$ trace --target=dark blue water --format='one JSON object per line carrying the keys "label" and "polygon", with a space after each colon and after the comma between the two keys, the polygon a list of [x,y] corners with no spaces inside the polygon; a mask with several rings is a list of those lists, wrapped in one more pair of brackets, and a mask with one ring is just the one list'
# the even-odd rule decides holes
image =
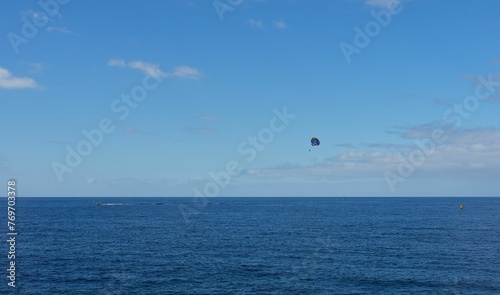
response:
{"label": "dark blue water", "polygon": [[[190,198],[109,198],[101,201],[122,205],[97,206],[88,198],[18,198],[17,204],[16,289],[7,286],[7,243],[3,243],[1,250],[2,275],[0,293],[12,292],[20,294],[500,294],[500,198],[211,198],[209,205],[196,210]],[[1,201],[0,210],[2,240],[6,240],[6,202]],[[188,224],[178,208],[181,203],[189,218]]]}

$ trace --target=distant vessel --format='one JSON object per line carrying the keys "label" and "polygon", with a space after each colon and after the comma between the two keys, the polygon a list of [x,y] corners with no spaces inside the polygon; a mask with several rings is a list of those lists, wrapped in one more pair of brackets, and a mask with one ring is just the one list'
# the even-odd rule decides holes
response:
{"label": "distant vessel", "polygon": [[126,205],[128,204],[118,203],[108,203],[100,201],[94,201],[92,202],[98,206],[119,206]]}
{"label": "distant vessel", "polygon": [[461,209],[463,209],[464,207],[461,203],[459,207]]}

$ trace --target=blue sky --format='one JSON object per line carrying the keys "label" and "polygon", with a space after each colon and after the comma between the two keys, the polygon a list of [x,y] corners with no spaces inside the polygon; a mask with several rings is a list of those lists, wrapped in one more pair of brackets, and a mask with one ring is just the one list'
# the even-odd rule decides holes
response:
{"label": "blue sky", "polygon": [[[361,0],[313,1],[218,0],[214,1],[91,1],[43,0],[39,1],[13,1],[3,4],[0,21],[3,36],[0,45],[0,180],[17,179],[19,193],[26,196],[254,196],[499,196],[500,150],[500,24],[499,1]],[[314,136],[320,138],[321,146],[311,148],[309,139]]]}

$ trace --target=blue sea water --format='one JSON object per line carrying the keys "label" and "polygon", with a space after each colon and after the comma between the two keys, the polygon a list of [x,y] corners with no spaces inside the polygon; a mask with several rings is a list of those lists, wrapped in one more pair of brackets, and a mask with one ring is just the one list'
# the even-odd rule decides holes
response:
{"label": "blue sea water", "polygon": [[[16,288],[7,286],[8,245],[4,242],[1,248],[2,275],[0,293],[31,294],[500,294],[500,198],[211,198],[206,206],[189,198],[115,198],[99,199],[106,204],[98,207],[90,198],[18,198],[16,208]],[[6,200],[0,206],[2,225],[1,232],[6,241],[7,219]]]}

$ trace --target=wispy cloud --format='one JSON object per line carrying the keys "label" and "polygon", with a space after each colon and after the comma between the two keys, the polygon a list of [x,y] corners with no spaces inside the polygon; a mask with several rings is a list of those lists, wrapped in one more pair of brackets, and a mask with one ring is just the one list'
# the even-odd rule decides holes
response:
{"label": "wispy cloud", "polygon": [[68,145],[74,144],[74,142],[66,141],[60,141],[48,140],[50,141],[45,141],[45,143],[52,144]]}
{"label": "wispy cloud", "polygon": [[130,126],[128,126],[124,128],[125,133],[132,134],[138,134],[145,135],[149,135],[150,133],[146,131],[140,130]]}
{"label": "wispy cloud", "polygon": [[176,68],[175,68],[172,74],[171,75],[175,77],[185,78],[187,79],[198,80],[201,76],[201,74],[199,70],[191,67],[185,66],[180,66]]}
{"label": "wispy cloud", "polygon": [[444,106],[449,106],[453,103],[451,101],[447,99],[437,98],[435,99],[433,100],[435,101],[433,101],[435,105]]}
{"label": "wispy cloud", "polygon": [[283,20],[279,20],[281,21],[274,21],[274,23],[273,24],[276,29],[283,30],[289,27],[288,26]]}
{"label": "wispy cloud", "polygon": [[488,97],[487,101],[489,102],[493,102],[493,101],[495,102],[500,101],[500,92],[497,92],[495,93],[489,97]]}
{"label": "wispy cloud", "polygon": [[161,70],[157,64],[153,64],[141,61],[138,61],[126,62],[122,59],[111,59],[108,61],[108,65],[111,66],[123,67],[127,67],[141,71],[145,75],[150,76],[154,78],[158,78],[167,77],[167,74],[162,71]]}
{"label": "wispy cloud", "polygon": [[199,134],[205,134],[210,133],[215,131],[216,129],[208,127],[185,127],[185,129],[188,133]]}
{"label": "wispy cloud", "polygon": [[415,95],[413,94],[406,93],[408,94],[401,94],[393,96],[388,97],[388,98],[398,100],[407,100],[415,98]]}
{"label": "wispy cloud", "polygon": [[[247,20],[247,24],[251,27],[257,29],[264,29],[265,27],[264,21],[260,19],[255,19],[251,18]],[[274,28],[279,30],[283,30],[288,28],[288,25],[282,20],[278,20],[280,21],[275,21],[273,22],[273,26]]]}
{"label": "wispy cloud", "polygon": [[481,83],[480,79],[484,79],[487,80],[491,79],[492,81],[496,82],[500,81],[500,73],[494,73],[490,75],[481,75],[471,74],[467,74],[463,76],[463,79],[467,80],[472,81],[474,86],[480,85]]}
{"label": "wispy cloud", "polygon": [[127,62],[122,59],[110,59],[107,64],[110,66],[119,67],[127,67],[133,69],[139,70],[145,75],[155,78],[176,77],[195,80],[198,80],[202,75],[198,69],[186,66],[180,66],[174,69],[172,73],[163,72],[158,64],[154,64],[141,61],[135,61]]}
{"label": "wispy cloud", "polygon": [[15,77],[6,69],[2,67],[0,67],[0,89],[19,89],[32,88],[36,88],[37,86],[36,82],[33,79],[24,77],[20,78],[21,77]]}
{"label": "wispy cloud", "polygon": [[432,138],[433,131],[437,129],[444,130],[449,134],[454,132],[455,127],[450,124],[446,124],[441,121],[435,121],[430,123],[422,124],[418,124],[403,126],[394,126],[392,130],[387,131],[388,133],[397,135],[401,138],[408,139],[421,139]]}
{"label": "wispy cloud", "polygon": [[[468,179],[480,179],[500,174],[500,128],[491,127],[462,130],[448,134],[448,138],[444,144],[434,146],[433,151],[418,168],[420,172],[411,177],[436,181],[436,178],[454,177]],[[384,181],[384,171],[396,171],[401,163],[401,157],[406,157],[409,152],[415,149],[416,145],[408,145],[408,148],[404,148],[397,151],[379,151],[375,152],[360,150],[349,151],[323,160],[310,165],[301,165],[289,163],[272,167],[248,169],[244,171],[245,176],[271,181],[299,180],[306,181],[346,181],[375,179]]]}
{"label": "wispy cloud", "polygon": [[488,88],[493,88],[493,93],[486,94],[484,101],[498,101],[500,98],[500,73],[495,73],[487,75],[482,75],[468,74],[463,76],[463,79],[470,81],[473,87],[484,87],[485,80],[488,84]]}
{"label": "wispy cloud", "polygon": [[111,66],[125,67],[126,65],[125,61],[122,59],[111,59],[108,61],[108,65]]}
{"label": "wispy cloud", "polygon": [[265,28],[264,27],[264,24],[262,20],[257,20],[250,18],[247,22],[248,25],[254,28],[261,29]]}
{"label": "wispy cloud", "polygon": [[298,181],[340,181],[371,178],[380,178],[384,168],[390,166],[390,164],[397,161],[395,154],[378,152],[356,151],[351,151],[323,160],[310,165],[303,165],[287,163],[273,167],[248,169],[242,173],[253,178],[258,178],[262,180],[273,181],[293,180]]}
{"label": "wispy cloud", "polygon": [[199,185],[204,183],[210,179],[206,178],[208,177],[196,176],[187,180],[187,183],[191,185]]}
{"label": "wispy cloud", "polygon": [[5,158],[1,157],[0,158],[0,172],[6,172],[10,171],[10,169],[7,165],[7,160]]}
{"label": "wispy cloud", "polygon": [[206,121],[217,121],[221,119],[217,116],[211,115],[199,115],[201,116],[197,116],[196,119]]}
{"label": "wispy cloud", "polygon": [[335,144],[334,146],[345,148],[356,148],[356,145],[349,143],[341,143],[339,144]]}
{"label": "wispy cloud", "polygon": [[128,63],[128,66],[133,69],[137,69],[141,71],[146,75],[156,78],[166,77],[168,75],[167,74],[160,70],[159,65],[157,65],[140,61],[133,61]]}
{"label": "wispy cloud", "polygon": [[60,33],[73,34],[74,32],[66,28],[57,27],[53,26],[48,26],[46,30],[49,32],[56,32]]}
{"label": "wispy cloud", "polygon": [[43,68],[43,64],[41,63],[34,63],[30,64],[30,69],[28,71],[31,73],[37,73],[41,72]]}
{"label": "wispy cloud", "polygon": [[[23,16],[34,19],[41,23],[45,23],[49,21],[49,19],[47,15],[45,14],[40,14],[32,10],[28,10],[26,11],[21,11],[21,16]],[[58,12],[58,14],[60,18],[60,14]]]}
{"label": "wispy cloud", "polygon": [[384,143],[362,143],[358,144],[346,143],[343,143],[334,145],[335,146],[344,148],[355,149],[368,148],[373,149],[392,150],[399,149],[399,150],[408,148],[412,145],[404,144]]}
{"label": "wispy cloud", "polygon": [[127,186],[150,185],[172,185],[177,183],[178,181],[172,178],[140,178],[118,177],[89,177],[85,179],[88,184],[93,184],[110,185],[114,186],[118,185]]}
{"label": "wispy cloud", "polygon": [[379,149],[388,150],[398,150],[405,149],[411,147],[411,145],[406,144],[402,144],[384,143],[364,143],[360,145],[363,146],[367,148]]}
{"label": "wispy cloud", "polygon": [[404,1],[402,0],[365,0],[365,4],[371,6],[373,6],[382,8],[386,8],[393,4],[394,3],[400,3]]}

